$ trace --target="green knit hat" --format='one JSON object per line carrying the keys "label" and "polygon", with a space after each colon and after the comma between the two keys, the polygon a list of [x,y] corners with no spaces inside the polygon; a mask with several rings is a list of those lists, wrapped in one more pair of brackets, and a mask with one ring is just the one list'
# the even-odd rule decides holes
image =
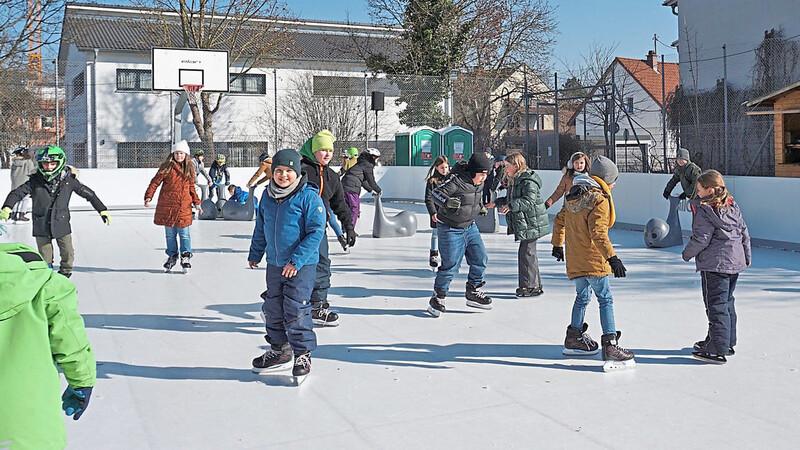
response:
{"label": "green knit hat", "polygon": [[335,138],[332,133],[328,130],[322,130],[312,137],[312,152],[316,152],[323,149],[329,150],[333,150],[333,145]]}

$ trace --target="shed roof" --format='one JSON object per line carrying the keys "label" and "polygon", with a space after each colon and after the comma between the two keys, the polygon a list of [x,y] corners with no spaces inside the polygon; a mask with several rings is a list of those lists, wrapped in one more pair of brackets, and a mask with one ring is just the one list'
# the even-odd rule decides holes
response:
{"label": "shed roof", "polygon": [[800,90],[800,80],[799,80],[784,87],[747,102],[744,105],[748,107],[761,106],[773,106],[775,101],[775,100],[792,91]]}

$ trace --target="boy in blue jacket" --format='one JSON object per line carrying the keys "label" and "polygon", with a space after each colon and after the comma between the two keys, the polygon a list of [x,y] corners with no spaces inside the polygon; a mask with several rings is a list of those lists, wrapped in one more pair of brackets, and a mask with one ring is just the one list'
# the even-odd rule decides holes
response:
{"label": "boy in blue jacket", "polygon": [[[310,352],[316,348],[316,337],[313,329],[310,300],[316,277],[316,266],[319,259],[319,247],[324,235],[326,220],[326,210],[315,186],[307,182],[306,176],[300,172],[301,163],[299,154],[291,149],[283,149],[273,157],[272,172],[273,176],[263,194],[257,216],[248,258],[248,265],[255,269],[266,251],[267,269],[267,290],[262,296],[264,302],[262,309],[266,318],[266,329],[271,347],[262,355],[253,360],[253,372],[261,373],[292,369],[297,382],[301,382],[310,371],[311,363]],[[294,363],[292,368],[292,352],[294,352]]]}

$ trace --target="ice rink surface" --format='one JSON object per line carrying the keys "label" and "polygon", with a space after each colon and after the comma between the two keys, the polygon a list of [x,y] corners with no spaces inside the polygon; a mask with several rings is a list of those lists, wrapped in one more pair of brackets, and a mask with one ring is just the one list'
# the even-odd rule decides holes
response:
{"label": "ice rink surface", "polygon": [[[391,203],[387,213],[403,207],[417,212],[421,231],[412,238],[372,239],[372,205],[364,205],[356,247],[346,256],[331,234],[333,273],[329,302],[341,315],[339,328],[316,329],[319,344],[308,380],[300,387],[288,386],[288,376],[252,374],[251,360],[265,351],[259,294],[265,289],[265,269],[249,270],[246,262],[253,222],[198,221],[191,227],[194,266],[189,275],[163,273],[164,229],[152,224],[153,210],[112,211],[112,226],[105,226],[95,212],[75,212],[72,221],[76,256],[73,280],[78,287],[79,303],[98,362],[98,379],[87,413],[77,422],[66,420],[70,449],[166,449],[301,448],[384,449],[433,448],[795,448],[800,438],[800,338],[800,253],[754,248],[753,265],[741,275],[736,291],[739,343],[726,366],[704,364],[691,358],[691,345],[705,336],[706,324],[698,274],[679,258],[681,248],[645,249],[641,233],[611,230],[611,239],[628,270],[628,278],[612,280],[617,328],[623,332],[620,344],[636,353],[636,368],[620,373],[603,373],[600,355],[584,359],[560,355],[575,287],[565,276],[565,267],[550,256],[549,236],[541,240],[539,255],[545,295],[517,300],[517,244],[504,232],[483,236],[489,255],[486,291],[495,299],[491,312],[465,307],[466,263],[450,288],[445,315],[435,320],[425,313],[434,278],[427,265],[430,232],[423,206]],[[598,305],[593,299],[586,316],[591,336],[600,341]],[[12,238],[31,244],[30,225],[8,225]]]}

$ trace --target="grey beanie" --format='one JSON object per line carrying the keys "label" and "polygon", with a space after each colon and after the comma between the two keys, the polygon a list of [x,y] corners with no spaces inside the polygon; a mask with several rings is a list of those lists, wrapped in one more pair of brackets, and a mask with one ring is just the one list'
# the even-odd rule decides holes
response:
{"label": "grey beanie", "polygon": [[680,159],[684,159],[688,162],[690,162],[690,155],[688,150],[684,148],[679,148],[677,152],[677,158]]}
{"label": "grey beanie", "polygon": [[287,167],[295,171],[299,176],[301,172],[301,164],[300,157],[297,151],[293,149],[282,149],[275,154],[272,159],[272,171],[273,173],[278,166],[282,166]]}
{"label": "grey beanie", "polygon": [[617,181],[619,174],[618,168],[613,161],[604,156],[600,155],[591,162],[591,166],[589,174],[601,178],[607,185],[611,185]]}

